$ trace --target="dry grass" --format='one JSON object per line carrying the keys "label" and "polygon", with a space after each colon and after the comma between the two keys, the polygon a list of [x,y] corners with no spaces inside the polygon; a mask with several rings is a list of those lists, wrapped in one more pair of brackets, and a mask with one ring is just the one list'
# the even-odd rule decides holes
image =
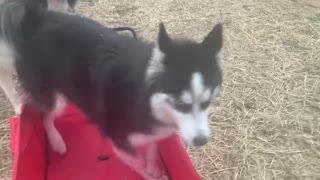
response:
{"label": "dry grass", "polygon": [[[7,178],[11,177],[11,157],[9,139],[9,132],[8,117],[13,113],[10,106],[9,105],[6,100],[4,95],[2,93],[0,96],[0,103],[1,101],[0,110],[0,180],[5,180]],[[1,179],[1,178],[5,178],[5,179]]]}
{"label": "dry grass", "polygon": [[[104,0],[87,2],[83,0],[79,5],[78,12],[82,14],[93,18],[109,26],[129,25],[135,28],[141,36],[151,41],[156,35],[158,23],[162,20],[166,25],[170,34],[181,36],[190,36],[199,40],[211,29],[216,22],[223,22],[225,29],[224,69],[225,76],[223,95],[213,108],[211,125],[213,133],[211,142],[208,146],[198,149],[189,149],[190,155],[197,169],[204,179],[215,179],[224,180],[228,179],[245,180],[251,179],[264,180],[320,180],[320,29],[320,2],[316,0],[186,0],[124,0],[110,1]],[[7,121],[0,121],[0,176],[9,177],[10,165],[10,160],[8,148],[8,128]],[[2,114],[1,119],[8,117],[7,108],[2,105]]]}

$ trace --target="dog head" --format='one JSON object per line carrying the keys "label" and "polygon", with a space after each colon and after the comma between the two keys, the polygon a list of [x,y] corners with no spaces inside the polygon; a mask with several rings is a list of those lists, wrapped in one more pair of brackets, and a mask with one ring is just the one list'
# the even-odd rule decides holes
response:
{"label": "dog head", "polygon": [[150,102],[154,117],[165,123],[174,125],[180,132],[181,138],[188,144],[198,146],[204,145],[208,142],[210,133],[208,113],[209,106],[213,100],[219,96],[220,89],[222,82],[222,75],[219,56],[222,46],[222,27],[219,23],[213,29],[204,39],[200,44],[190,40],[177,40],[171,39],[167,33],[163,24],[160,24],[160,28],[157,42],[153,50],[153,56],[147,69],[146,80],[153,87],[153,91],[150,97]]}

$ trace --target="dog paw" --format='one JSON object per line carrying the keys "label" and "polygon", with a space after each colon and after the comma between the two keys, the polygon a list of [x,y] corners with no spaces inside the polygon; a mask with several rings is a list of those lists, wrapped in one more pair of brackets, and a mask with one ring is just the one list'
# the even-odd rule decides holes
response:
{"label": "dog paw", "polygon": [[19,103],[15,104],[14,107],[15,115],[18,116],[21,114],[21,104]]}
{"label": "dog paw", "polygon": [[144,178],[146,180],[169,180],[169,178],[165,175],[163,175],[159,177],[155,177],[151,175],[145,175]]}
{"label": "dog paw", "polygon": [[167,175],[163,174],[160,178],[159,180],[169,180],[169,177]]}
{"label": "dog paw", "polygon": [[64,142],[56,142],[56,144],[55,142],[53,146],[52,144],[53,151],[54,151],[59,154],[63,155],[66,154],[67,150],[66,145],[65,146]]}
{"label": "dog paw", "polygon": [[166,173],[157,167],[158,166],[153,165],[153,163],[149,163],[151,164],[147,164],[146,169],[147,174],[149,175],[151,179],[149,180],[169,180],[168,176],[165,174]]}
{"label": "dog paw", "polygon": [[155,177],[159,177],[161,174],[161,170],[157,167],[153,165],[147,165],[146,168],[146,172],[150,175]]}
{"label": "dog paw", "polygon": [[52,148],[54,152],[58,153],[58,154],[62,155],[66,154],[67,150],[66,145],[60,134],[56,134],[53,136],[49,136],[49,141]]}

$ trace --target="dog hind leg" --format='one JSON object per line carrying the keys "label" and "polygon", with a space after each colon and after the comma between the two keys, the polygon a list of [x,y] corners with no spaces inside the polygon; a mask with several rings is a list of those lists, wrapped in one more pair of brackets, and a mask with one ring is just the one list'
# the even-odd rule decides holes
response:
{"label": "dog hind leg", "polygon": [[[6,65],[2,64],[0,66],[0,85],[7,97],[14,109],[16,115],[19,115],[21,106],[20,103],[20,99],[19,99],[17,91],[16,91],[12,77],[14,73],[13,67],[10,67]],[[7,60],[4,60],[2,59],[6,57],[0,57],[1,58],[0,62],[7,62]]]}
{"label": "dog hind leg", "polygon": [[44,127],[47,134],[48,139],[51,146],[54,151],[62,155],[66,153],[67,151],[66,145],[64,140],[60,133],[55,126],[54,122],[56,118],[60,116],[64,111],[66,104],[66,100],[62,95],[58,94],[55,99],[54,105],[52,110],[45,114],[43,122]]}
{"label": "dog hind leg", "polygon": [[146,153],[146,169],[147,173],[162,180],[169,180],[169,179],[165,174],[158,166],[157,160],[158,152],[157,145],[156,143],[152,143],[148,145],[147,144]]}

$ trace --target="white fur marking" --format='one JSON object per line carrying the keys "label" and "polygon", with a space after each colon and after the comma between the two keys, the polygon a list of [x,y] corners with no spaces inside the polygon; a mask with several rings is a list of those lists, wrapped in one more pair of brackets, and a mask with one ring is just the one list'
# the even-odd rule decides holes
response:
{"label": "white fur marking", "polygon": [[44,122],[44,127],[46,131],[49,141],[49,142],[51,146],[54,151],[60,154],[65,154],[67,151],[66,145],[61,135],[57,129],[56,128],[54,124],[55,119],[63,113],[67,103],[65,98],[61,94],[57,94],[55,103],[54,108],[51,112],[48,113],[44,119],[43,124]]}
{"label": "white fur marking", "polygon": [[176,110],[173,110],[175,119],[180,131],[181,136],[186,143],[192,145],[195,138],[199,136],[203,136],[209,138],[210,133],[210,129],[208,123],[208,114],[207,109],[204,110],[200,108],[200,104],[210,98],[210,90],[205,87],[202,74],[198,72],[194,72],[191,77],[190,87],[192,92],[193,99],[193,103],[192,111],[188,113],[183,113]]}
{"label": "white fur marking", "polygon": [[[167,94],[161,93],[154,93],[150,98],[150,104],[152,111],[154,117],[158,120],[164,123],[169,124],[174,124],[174,117],[172,117],[172,108],[170,104],[168,102],[170,98]],[[151,135],[147,135],[138,133],[131,134],[129,137],[129,142],[134,146],[138,146],[147,144],[152,142],[157,141],[171,135],[172,134],[176,131],[176,129],[170,126],[171,127],[161,127],[152,129],[152,132],[153,131]]]}
{"label": "white fur marking", "polygon": [[150,100],[150,105],[152,109],[153,116],[157,119],[164,122],[168,123],[172,122],[168,116],[169,114],[168,109],[170,109],[171,108],[167,101],[168,101],[169,97],[167,94],[161,93],[156,93],[151,96],[149,102]]}
{"label": "white fur marking", "polygon": [[181,96],[181,100],[185,103],[188,104],[192,104],[193,102],[193,98],[191,92],[187,91],[184,91]]}
{"label": "white fur marking", "polygon": [[198,72],[196,72],[192,74],[191,81],[191,90],[193,91],[193,95],[196,97],[200,97],[204,90],[203,78],[201,74]]}
{"label": "white fur marking", "polygon": [[208,123],[208,117],[207,110],[206,110],[198,112],[196,115],[193,113],[182,113],[178,111],[174,112],[177,119],[177,124],[179,128],[180,132],[180,135],[187,144],[192,145],[193,143],[194,138],[195,138],[200,135],[202,136],[209,137],[210,133],[210,129]]}
{"label": "white fur marking", "polygon": [[210,89],[205,89],[205,90],[202,95],[201,98],[201,102],[205,102],[209,100],[211,96],[210,91]]}
{"label": "white fur marking", "polygon": [[[168,123],[176,124],[180,132],[180,135],[185,142],[190,145],[193,145],[195,138],[200,137],[209,138],[210,132],[208,121],[208,108],[204,110],[201,107],[201,103],[205,101],[210,99],[211,94],[209,89],[205,87],[202,75],[198,72],[194,72],[191,78],[190,85],[191,91],[187,91],[183,92],[179,98],[186,103],[191,102],[192,106],[192,110],[187,113],[181,112],[174,108],[169,102],[174,97],[170,97],[170,95],[162,93],[156,93],[150,97],[150,103],[154,117],[163,122]],[[159,131],[152,136],[147,136],[139,134],[133,134],[130,138],[130,142],[136,145],[141,145],[145,143],[154,141],[154,140],[163,138],[167,135],[170,134],[168,129],[163,129],[157,130]]]}
{"label": "white fur marking", "polygon": [[[160,73],[164,71],[163,59],[165,58],[165,54],[160,50],[157,44],[159,43],[156,43],[154,48],[153,48],[151,60],[150,58],[149,63],[146,71],[146,75],[145,79],[148,84],[152,83],[153,78],[157,76]],[[149,82],[150,81],[152,82]]]}

